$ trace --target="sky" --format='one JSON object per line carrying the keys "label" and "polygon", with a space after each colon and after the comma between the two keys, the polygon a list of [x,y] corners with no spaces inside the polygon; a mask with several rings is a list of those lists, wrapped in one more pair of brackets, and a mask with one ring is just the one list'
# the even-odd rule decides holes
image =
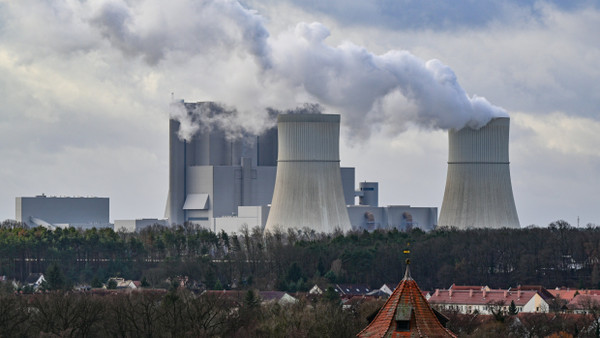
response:
{"label": "sky", "polygon": [[257,133],[270,123],[266,108],[284,110],[317,102],[325,112],[342,115],[341,166],[356,167],[356,181],[379,181],[381,205],[441,206],[447,169],[447,129],[468,126],[479,127],[495,116],[511,116],[510,153],[512,185],[521,225],[545,226],[559,219],[575,225],[600,224],[600,66],[600,6],[597,1],[460,0],[449,2],[429,0],[318,1],[278,0],[216,1],[104,0],[0,1],[0,220],[15,218],[15,197],[45,194],[49,196],[98,196],[110,198],[110,219],[163,218],[168,188],[168,123],[173,100],[222,102],[240,113],[236,126]]}

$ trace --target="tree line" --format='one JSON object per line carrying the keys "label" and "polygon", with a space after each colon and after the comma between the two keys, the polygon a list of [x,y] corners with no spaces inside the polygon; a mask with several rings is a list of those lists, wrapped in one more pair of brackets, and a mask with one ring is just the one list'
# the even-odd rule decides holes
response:
{"label": "tree line", "polygon": [[[53,264],[59,266],[69,283],[76,284],[118,276],[135,280],[145,279],[152,287],[160,286],[169,277],[186,276],[208,288],[257,288],[263,290],[306,291],[316,283],[361,283],[376,288],[385,283],[398,283],[403,276],[406,257],[412,260],[411,274],[423,289],[446,288],[452,284],[487,285],[493,288],[505,288],[535,283],[547,287],[564,286],[582,288],[600,288],[600,227],[576,228],[561,220],[543,228],[458,230],[450,228],[440,228],[427,233],[415,228],[405,233],[399,230],[324,234],[305,229],[263,234],[262,229],[242,227],[237,234],[217,233],[189,224],[169,227],[153,226],[136,233],[116,232],[109,228],[84,230],[71,228],[51,230],[41,227],[29,228],[19,223],[6,221],[0,225],[0,275],[23,281],[31,272],[45,272]],[[408,248],[411,254],[402,254]]]}

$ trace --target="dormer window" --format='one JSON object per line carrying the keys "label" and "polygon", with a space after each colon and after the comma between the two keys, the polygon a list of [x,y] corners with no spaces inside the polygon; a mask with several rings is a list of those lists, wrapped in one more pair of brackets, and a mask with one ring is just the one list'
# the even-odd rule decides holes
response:
{"label": "dormer window", "polygon": [[399,304],[396,311],[395,317],[396,325],[396,330],[394,331],[401,332],[410,332],[410,321],[413,314],[413,310],[411,306],[407,304]]}

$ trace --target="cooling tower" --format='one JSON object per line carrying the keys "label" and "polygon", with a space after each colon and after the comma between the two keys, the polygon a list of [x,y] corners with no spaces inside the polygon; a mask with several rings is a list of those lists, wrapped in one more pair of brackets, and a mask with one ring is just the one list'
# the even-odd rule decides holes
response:
{"label": "cooling tower", "polygon": [[307,227],[316,231],[330,233],[338,228],[343,231],[349,231],[351,227],[346,206],[340,173],[339,148],[340,115],[314,114],[283,114],[278,116],[278,140],[279,144],[276,179],[272,202],[265,230],[273,232],[278,228],[284,231],[290,228],[301,229]]}
{"label": "cooling tower", "polygon": [[453,226],[460,229],[473,228],[500,228],[504,227],[515,228],[520,227],[513,195],[510,175],[508,146],[510,118],[494,118],[487,125],[478,130],[467,127],[457,131],[449,130],[449,155],[446,185],[438,226]]}

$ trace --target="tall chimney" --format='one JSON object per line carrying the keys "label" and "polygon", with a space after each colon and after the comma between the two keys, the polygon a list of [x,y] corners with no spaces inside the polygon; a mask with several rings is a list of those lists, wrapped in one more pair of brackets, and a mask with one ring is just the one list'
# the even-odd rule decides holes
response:
{"label": "tall chimney", "polygon": [[274,231],[278,228],[284,231],[290,228],[301,229],[307,227],[318,232],[330,233],[336,230],[349,231],[351,227],[345,203],[340,171],[339,148],[340,116],[323,114],[283,114],[278,116],[278,139],[279,145],[276,178],[271,208],[264,231]]}
{"label": "tall chimney", "polygon": [[478,130],[467,127],[457,131],[449,130],[449,155],[446,185],[438,225],[443,226],[453,226],[460,229],[475,228],[520,228],[512,190],[509,165],[509,118],[494,118],[487,125]]}

